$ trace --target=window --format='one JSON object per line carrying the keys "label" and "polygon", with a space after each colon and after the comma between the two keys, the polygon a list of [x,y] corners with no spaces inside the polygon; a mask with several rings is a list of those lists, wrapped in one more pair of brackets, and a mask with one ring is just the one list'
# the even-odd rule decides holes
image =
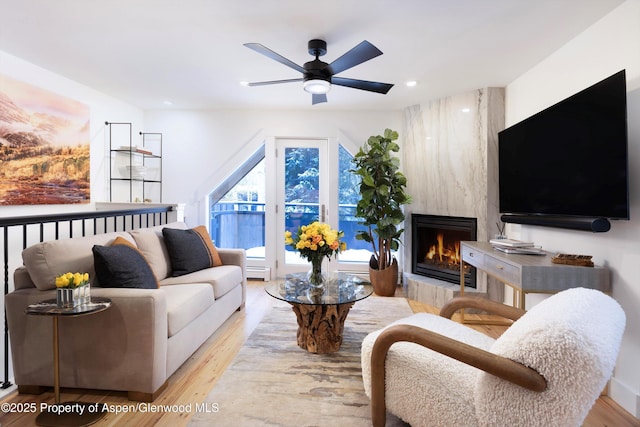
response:
{"label": "window", "polygon": [[367,242],[355,238],[356,231],[363,229],[363,226],[358,224],[358,219],[354,216],[357,203],[360,199],[359,187],[360,183],[360,177],[348,171],[353,168],[353,156],[340,144],[338,156],[339,166],[338,200],[339,206],[339,229],[344,231],[344,238],[347,245],[347,250],[338,255],[341,262],[368,262],[372,254],[371,245]]}
{"label": "window", "polygon": [[[265,171],[264,149],[259,159],[251,158],[235,174],[226,181],[228,185],[222,185],[210,195],[210,233],[217,247],[240,248],[247,250],[247,258],[264,259],[265,251]],[[222,189],[230,187],[225,193]],[[257,165],[254,160],[258,160]]]}
{"label": "window", "polygon": [[[272,217],[273,224],[283,224],[285,229],[295,232],[298,226],[318,220],[327,199],[319,191],[330,183],[331,187],[326,194],[337,194],[337,214],[337,228],[343,231],[347,249],[338,255],[338,262],[350,265],[337,268],[354,271],[367,268],[372,252],[371,244],[355,238],[356,231],[363,229],[355,216],[355,208],[360,198],[359,189],[359,177],[351,173],[353,156],[341,145],[332,147],[338,163],[330,168],[338,173],[337,179],[328,180],[320,171],[322,170],[317,140],[288,141],[289,146],[282,148],[283,176],[276,179],[276,170],[270,171],[265,170],[274,158],[267,155],[264,145],[234,173],[209,195],[211,237],[218,247],[246,249],[248,265],[257,271],[270,268],[278,275],[288,274],[306,262],[292,249],[284,246],[283,230],[266,229],[267,209],[266,203],[279,205],[281,209],[267,210],[283,216],[281,220]],[[275,194],[267,195],[267,191],[274,191],[265,184],[282,181],[282,200],[277,202]],[[330,214],[335,222],[336,212],[332,210]],[[325,140],[325,148],[331,146]]]}

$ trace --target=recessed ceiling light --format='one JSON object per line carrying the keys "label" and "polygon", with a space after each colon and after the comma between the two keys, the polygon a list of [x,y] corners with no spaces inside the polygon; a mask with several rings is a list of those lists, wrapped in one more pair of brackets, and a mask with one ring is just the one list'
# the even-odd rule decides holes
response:
{"label": "recessed ceiling light", "polygon": [[173,104],[173,102],[169,100],[165,100],[164,102],[163,100],[163,104],[167,106],[172,106]]}
{"label": "recessed ceiling light", "polygon": [[407,87],[415,87],[417,85],[417,81],[413,80],[409,81],[408,81],[405,83]]}
{"label": "recessed ceiling light", "polygon": [[468,113],[472,110],[469,108],[463,108],[461,111],[464,113]]}

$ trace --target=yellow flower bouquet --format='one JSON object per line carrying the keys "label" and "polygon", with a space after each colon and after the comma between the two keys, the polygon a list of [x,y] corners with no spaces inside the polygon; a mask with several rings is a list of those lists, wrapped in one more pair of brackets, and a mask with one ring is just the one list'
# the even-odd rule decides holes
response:
{"label": "yellow flower bouquet", "polygon": [[89,284],[89,277],[88,273],[75,273],[67,272],[67,273],[57,276],[55,280],[56,288],[77,288]]}
{"label": "yellow flower bouquet", "polygon": [[90,285],[88,273],[73,273],[69,272],[64,274],[60,275],[55,278],[57,307],[66,309],[89,303],[91,302],[90,293]]}
{"label": "yellow flower bouquet", "polygon": [[297,250],[303,258],[305,258],[312,263],[312,269],[310,273],[309,281],[315,285],[319,285],[322,281],[321,264],[324,258],[333,256],[337,257],[338,253],[346,249],[346,243],[339,240],[345,235],[342,231],[334,230],[327,224],[316,221],[310,224],[299,227],[295,235],[289,231],[285,231],[285,244]]}

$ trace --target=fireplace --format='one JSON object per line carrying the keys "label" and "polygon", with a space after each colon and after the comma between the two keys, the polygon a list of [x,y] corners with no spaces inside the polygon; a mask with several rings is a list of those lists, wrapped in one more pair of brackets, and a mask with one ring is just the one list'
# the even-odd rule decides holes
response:
{"label": "fireplace", "polygon": [[[460,264],[461,260],[460,241],[477,240],[477,218],[454,217],[418,214],[412,214],[412,273],[458,284],[460,283]],[[466,287],[476,288],[476,272],[474,267],[465,264],[464,277]]]}

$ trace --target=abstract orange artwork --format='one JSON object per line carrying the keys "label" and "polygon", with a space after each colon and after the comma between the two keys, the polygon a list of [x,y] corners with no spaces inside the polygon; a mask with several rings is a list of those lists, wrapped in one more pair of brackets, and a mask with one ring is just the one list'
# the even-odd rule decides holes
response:
{"label": "abstract orange artwork", "polygon": [[90,134],[89,130],[90,116],[88,106],[74,100],[0,74],[0,205],[80,204],[90,202]]}

